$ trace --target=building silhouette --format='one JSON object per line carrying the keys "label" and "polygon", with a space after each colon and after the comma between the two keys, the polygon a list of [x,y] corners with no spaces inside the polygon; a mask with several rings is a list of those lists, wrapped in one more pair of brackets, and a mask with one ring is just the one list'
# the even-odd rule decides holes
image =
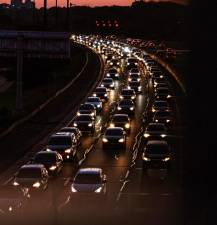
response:
{"label": "building silhouette", "polygon": [[23,0],[11,0],[11,8],[20,9],[22,8],[27,9],[34,9],[35,7],[35,0],[25,0],[23,3]]}

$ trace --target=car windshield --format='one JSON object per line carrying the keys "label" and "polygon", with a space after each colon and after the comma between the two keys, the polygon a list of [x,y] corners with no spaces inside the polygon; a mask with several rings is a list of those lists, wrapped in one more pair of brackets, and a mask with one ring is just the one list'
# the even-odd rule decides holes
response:
{"label": "car windshield", "polygon": [[171,112],[167,111],[158,111],[160,112],[156,112],[155,115],[157,117],[164,117],[171,116]]}
{"label": "car windshield", "polygon": [[88,97],[87,102],[99,102],[101,101],[97,98],[91,97],[93,98],[89,98]]}
{"label": "car windshield", "polygon": [[134,68],[129,71],[132,73],[137,73],[135,74],[139,73],[139,70],[135,68]]}
{"label": "car windshield", "polygon": [[74,133],[76,134],[76,129],[72,128],[63,128],[59,131],[63,132],[67,132]]}
{"label": "car windshield", "polygon": [[140,76],[138,74],[134,73],[129,76],[132,78],[139,78]]}
{"label": "car windshield", "polygon": [[39,153],[41,154],[36,154],[34,161],[36,163],[40,163],[38,164],[43,163],[41,164],[48,162],[52,163],[56,162],[56,155],[52,153],[53,154],[49,153]]}
{"label": "car windshield", "polygon": [[124,90],[120,93],[123,95],[134,95],[134,91],[132,90]]}
{"label": "car windshield", "polygon": [[88,173],[84,174],[85,173],[81,173],[77,175],[75,179],[74,183],[79,184],[97,184],[101,183],[100,174],[92,174]]}
{"label": "car windshield", "polygon": [[106,89],[104,88],[98,88],[97,87],[96,92],[105,93],[106,93]]}
{"label": "car windshield", "polygon": [[122,136],[123,135],[123,131],[120,129],[107,129],[105,133],[105,135],[112,136]]}
{"label": "car windshield", "polygon": [[137,87],[140,86],[140,83],[138,82],[129,82],[129,86],[135,87],[133,86]]}
{"label": "car windshield", "polygon": [[109,73],[117,73],[117,70],[115,69],[111,69],[110,71],[109,69]]}
{"label": "car windshield", "polygon": [[126,100],[122,100],[119,105],[126,105],[133,106],[134,105],[132,101],[128,100],[130,101]]}
{"label": "car windshield", "polygon": [[18,178],[41,178],[41,169],[39,168],[23,168],[21,169],[20,169],[17,175]]}
{"label": "car windshield", "polygon": [[90,104],[84,104],[80,106],[79,110],[93,110],[94,108],[94,106]]}
{"label": "car windshield", "polygon": [[76,121],[84,121],[91,122],[92,121],[91,116],[87,115],[82,115],[78,117],[77,116]]}
{"label": "car windshield", "polygon": [[158,101],[154,102],[154,107],[168,107],[168,103],[165,101]]}
{"label": "car windshield", "polygon": [[165,144],[149,144],[151,145],[147,145],[146,149],[146,153],[151,154],[167,154],[169,153],[168,146]]}
{"label": "car windshield", "polygon": [[148,131],[165,131],[165,126],[161,124],[154,124],[152,125],[148,125],[147,130]]}
{"label": "car windshield", "polygon": [[127,122],[128,121],[128,117],[124,116],[116,116],[113,118],[113,122]]}
{"label": "car windshield", "polygon": [[62,136],[54,136],[56,137],[51,137],[49,141],[48,145],[59,145],[70,146],[72,143],[72,141],[70,137]]}
{"label": "car windshield", "polygon": [[166,88],[159,88],[158,90],[157,88],[157,93],[168,94],[169,90]]}
{"label": "car windshield", "polygon": [[128,61],[128,63],[136,63],[137,61],[137,59],[131,58],[129,58]]}
{"label": "car windshield", "polygon": [[103,83],[112,83],[114,81],[111,79],[105,79],[104,78]]}

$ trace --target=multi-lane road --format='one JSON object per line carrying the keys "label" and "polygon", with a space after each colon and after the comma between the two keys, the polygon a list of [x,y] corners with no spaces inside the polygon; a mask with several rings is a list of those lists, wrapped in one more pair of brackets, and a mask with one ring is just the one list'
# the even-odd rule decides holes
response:
{"label": "multi-lane road", "polygon": [[[117,105],[120,98],[120,93],[123,88],[127,86],[127,82],[128,72],[126,68],[126,58],[122,57],[119,62],[118,70],[120,74],[120,79],[115,80],[115,86],[114,90],[109,91],[109,98],[107,102],[103,103],[102,111],[96,116],[96,125],[94,135],[83,135],[81,144],[77,150],[77,160],[65,163],[60,173],[55,177],[49,179],[48,188],[38,196],[30,198],[24,211],[16,217],[10,217],[9,220],[15,224],[38,224],[113,224],[117,223],[132,224],[168,225],[172,224],[183,225],[183,203],[182,199],[183,191],[182,181],[183,165],[182,158],[183,150],[183,117],[182,112],[184,107],[183,102],[184,97],[174,79],[164,69],[159,67],[166,78],[172,95],[169,102],[171,110],[173,111],[175,123],[168,129],[167,140],[171,147],[172,157],[170,170],[162,168],[143,170],[142,152],[146,144],[144,133],[146,127],[153,119],[153,115],[151,109],[154,100],[154,93],[153,80],[148,69],[145,65],[143,60],[138,60],[138,68],[141,75],[141,80],[142,92],[137,95],[135,105],[135,114],[132,118],[131,123],[131,131],[127,138],[127,144],[125,150],[112,149],[108,150],[103,150],[102,143],[102,136],[109,125],[112,117],[117,111]],[[71,187],[72,181],[78,169],[85,167],[93,167],[102,168],[107,177],[107,192],[102,201],[99,201],[93,196],[82,195],[77,198],[76,194],[71,195]],[[122,43],[111,42],[93,37],[74,36],[74,41],[92,48],[98,55],[102,49],[98,46],[104,44],[104,49],[109,48],[113,53],[115,57],[119,49],[126,50],[126,46]],[[13,185],[13,176],[16,171],[13,165],[2,181],[4,185]],[[110,64],[106,60],[106,51],[100,54],[105,64],[104,69],[104,75],[106,76]],[[68,122],[68,126],[73,126],[73,119],[75,115],[72,115]],[[29,159],[26,159],[25,163],[29,163]],[[131,57],[134,57],[133,52]]]}

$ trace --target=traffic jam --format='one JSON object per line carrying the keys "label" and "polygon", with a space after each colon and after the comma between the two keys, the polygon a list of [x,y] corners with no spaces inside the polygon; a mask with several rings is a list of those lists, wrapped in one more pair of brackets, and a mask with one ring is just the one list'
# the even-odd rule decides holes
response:
{"label": "traffic jam", "polygon": [[[14,173],[10,182],[1,189],[0,198],[0,215],[8,216],[19,215],[29,211],[37,198],[43,196],[44,201],[50,202],[48,208],[56,207],[57,211],[64,214],[74,203],[79,201],[81,211],[88,206],[86,198],[92,203],[90,209],[97,200],[101,199],[109,205],[115,205],[121,198],[126,182],[126,176],[134,169],[136,165],[141,167],[142,172],[147,174],[157,170],[163,171],[168,177],[173,169],[175,156],[173,149],[174,144],[172,139],[177,120],[174,91],[167,74],[145,51],[126,43],[96,36],[72,35],[71,40],[75,43],[86,47],[97,53],[102,60],[104,69],[103,77],[94,89],[80,105],[69,123],[48,137],[46,148],[40,150]],[[55,186],[55,195],[49,201],[48,193],[52,193]]]}

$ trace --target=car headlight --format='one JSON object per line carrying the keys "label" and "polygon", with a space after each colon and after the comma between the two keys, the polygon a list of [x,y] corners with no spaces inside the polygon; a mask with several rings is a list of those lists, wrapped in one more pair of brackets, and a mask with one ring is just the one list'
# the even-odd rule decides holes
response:
{"label": "car headlight", "polygon": [[121,110],[122,108],[118,106],[118,110]]}
{"label": "car headlight", "polygon": [[104,87],[104,84],[101,84],[101,87]]}
{"label": "car headlight", "polygon": [[120,95],[120,99],[123,99],[125,97],[121,96]]}
{"label": "car headlight", "polygon": [[130,107],[130,110],[133,111],[134,109],[134,107]]}
{"label": "car headlight", "polygon": [[13,183],[14,186],[19,186],[19,183],[15,181]]}
{"label": "car headlight", "polygon": [[110,87],[114,87],[114,84],[110,84]]}
{"label": "car headlight", "polygon": [[102,189],[102,187],[100,187],[94,191],[96,192],[94,193],[100,193]]}
{"label": "car headlight", "polygon": [[98,103],[97,108],[101,108],[101,105],[99,104]]}
{"label": "car headlight", "polygon": [[167,95],[167,98],[171,98],[171,95]]}
{"label": "car headlight", "polygon": [[54,166],[50,166],[52,167],[49,167],[49,170],[53,171],[58,167]]}
{"label": "car headlight", "polygon": [[140,86],[139,85],[138,90],[141,90],[142,87]]}
{"label": "car headlight", "polygon": [[72,124],[76,127],[77,127],[77,123]]}
{"label": "car headlight", "polygon": [[145,133],[144,136],[146,138],[148,138],[150,135],[151,134]]}
{"label": "car headlight", "polygon": [[155,122],[158,122],[158,119],[156,119]]}
{"label": "car headlight", "polygon": [[80,112],[77,112],[77,115],[80,116],[81,115]]}
{"label": "car headlight", "polygon": [[94,113],[89,114],[93,117],[94,115]]}
{"label": "car headlight", "polygon": [[110,123],[110,127],[113,127],[111,128],[115,127],[115,124],[114,123]]}
{"label": "car headlight", "polygon": [[129,129],[130,128],[130,124],[128,122],[126,125],[125,123],[125,128]]}
{"label": "car headlight", "polygon": [[78,191],[72,186],[71,185],[71,191],[74,193]]}
{"label": "car headlight", "polygon": [[68,154],[71,153],[71,149],[66,149],[64,152]]}
{"label": "car headlight", "polygon": [[151,159],[144,156],[143,155],[143,160],[146,161],[151,161]]}
{"label": "car headlight", "polygon": [[167,158],[162,159],[162,161],[166,162],[170,160],[170,157],[165,157]]}
{"label": "car headlight", "polygon": [[104,97],[107,97],[109,95],[105,94],[104,93]]}
{"label": "car headlight", "polygon": [[118,77],[120,75],[116,74],[115,73],[115,77]]}
{"label": "car headlight", "polygon": [[166,137],[166,134],[162,134],[160,135],[162,138]]}
{"label": "car headlight", "polygon": [[40,182],[35,182],[33,185],[34,188],[39,188],[41,186]]}
{"label": "car headlight", "polygon": [[110,77],[110,75],[111,74],[107,73],[107,77]]}
{"label": "car headlight", "polygon": [[135,100],[135,96],[131,96],[132,101],[134,98]]}
{"label": "car headlight", "polygon": [[97,96],[95,92],[93,95],[95,98]]}
{"label": "car headlight", "polygon": [[8,211],[12,212],[13,209],[12,206],[9,206]]}
{"label": "car headlight", "polygon": [[118,65],[121,63],[117,62],[117,66]]}
{"label": "car headlight", "polygon": [[107,138],[103,138],[103,142],[106,143],[108,142],[108,139]]}
{"label": "car headlight", "polygon": [[132,79],[130,78],[128,78],[128,81],[132,81]]}
{"label": "car headlight", "polygon": [[171,121],[168,119],[165,121],[168,123]]}
{"label": "car headlight", "polygon": [[120,138],[122,139],[119,139],[119,143],[123,143],[124,142],[124,138]]}
{"label": "car headlight", "polygon": [[156,111],[153,107],[152,110],[152,112],[155,112]]}
{"label": "car headlight", "polygon": [[160,75],[161,80],[164,76],[162,75]]}
{"label": "car headlight", "polygon": [[110,65],[113,65],[112,61],[111,63],[110,61]]}
{"label": "car headlight", "polygon": [[89,122],[88,127],[92,127],[93,125],[94,124],[90,123]]}

